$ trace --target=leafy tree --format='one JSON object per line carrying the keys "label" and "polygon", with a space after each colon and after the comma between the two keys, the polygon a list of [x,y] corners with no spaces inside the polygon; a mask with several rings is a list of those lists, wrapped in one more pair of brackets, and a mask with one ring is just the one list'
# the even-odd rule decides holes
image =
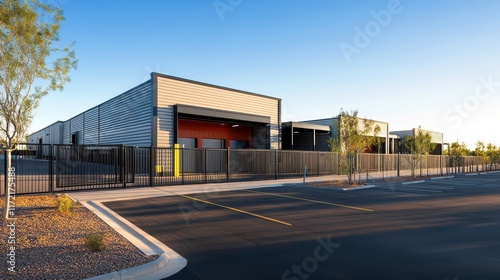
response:
{"label": "leafy tree", "polygon": [[[73,43],[61,49],[55,45],[59,40],[58,35],[61,23],[64,19],[61,9],[43,3],[39,0],[1,0],[0,5],[0,144],[5,148],[8,161],[7,171],[11,165],[10,159],[11,152],[24,139],[26,131],[33,118],[35,110],[39,104],[40,100],[50,92],[63,89],[64,84],[70,81],[68,74],[71,69],[76,69],[77,63],[73,48]],[[9,193],[6,189],[6,202],[8,207]],[[6,218],[8,218],[8,211],[6,211]]]}
{"label": "leafy tree", "polygon": [[490,164],[493,165],[496,170],[496,164],[500,163],[500,148],[497,148],[497,146],[491,143],[489,143],[486,147],[486,154],[489,159]]}
{"label": "leafy tree", "polygon": [[363,152],[373,144],[374,137],[369,134],[373,129],[374,120],[359,119],[357,110],[349,112],[341,110],[340,114],[334,119],[337,130],[337,137],[330,139],[329,144],[332,152],[337,152],[339,155],[339,170],[347,175],[349,184],[353,184],[354,180],[353,175],[355,174],[357,166],[356,161],[359,154]]}
{"label": "leafy tree", "polygon": [[377,157],[379,172],[380,170],[381,161],[380,148],[383,143],[384,143],[385,139],[381,137],[378,136],[381,131],[381,127],[377,124],[373,129],[373,146],[374,144],[377,148]]}
{"label": "leafy tree", "polygon": [[488,165],[489,159],[488,155],[486,151],[486,146],[482,141],[478,141],[477,143],[476,141],[475,155],[480,158],[479,159],[483,166],[483,170],[487,163]]}
{"label": "leafy tree", "polygon": [[409,153],[406,157],[410,167],[412,177],[414,178],[416,177],[415,172],[416,168],[421,161],[423,156],[428,156],[429,153],[434,149],[436,145],[432,142],[432,138],[429,132],[424,132],[420,127],[414,130],[414,135],[408,136],[410,135],[405,136],[402,143],[405,146]]}
{"label": "leafy tree", "polygon": [[455,173],[459,172],[458,171],[458,166],[461,159],[469,154],[469,150],[467,148],[465,142],[459,143],[458,140],[450,144],[448,155],[449,156],[452,163],[455,168]]}

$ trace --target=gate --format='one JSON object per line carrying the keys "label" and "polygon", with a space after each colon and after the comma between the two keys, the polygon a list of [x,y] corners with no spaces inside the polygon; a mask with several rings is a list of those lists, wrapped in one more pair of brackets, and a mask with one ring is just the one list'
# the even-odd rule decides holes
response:
{"label": "gate", "polygon": [[102,188],[125,187],[127,183],[133,183],[135,174],[135,151],[133,147],[120,146],[70,145],[54,145],[54,154],[56,181],[56,187],[55,191]]}

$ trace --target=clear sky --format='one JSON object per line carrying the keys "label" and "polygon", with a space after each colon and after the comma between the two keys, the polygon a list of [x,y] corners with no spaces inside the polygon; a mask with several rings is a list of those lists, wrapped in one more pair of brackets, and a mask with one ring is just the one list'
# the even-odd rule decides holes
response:
{"label": "clear sky", "polygon": [[66,19],[60,32],[61,46],[74,41],[79,67],[70,73],[72,81],[62,92],[55,92],[43,99],[30,129],[34,132],[58,120],[66,120],[149,79],[151,71],[283,98],[283,121],[297,121],[330,117],[338,114],[341,108],[348,110],[359,109],[359,116],[388,122],[391,130],[406,130],[420,125],[425,129],[444,132],[445,142],[464,141],[473,149],[477,140],[500,144],[500,1],[492,0],[399,0],[317,0],[313,1],[297,0],[266,1],[262,0],[150,0],[146,1],[44,0],[62,7]]}

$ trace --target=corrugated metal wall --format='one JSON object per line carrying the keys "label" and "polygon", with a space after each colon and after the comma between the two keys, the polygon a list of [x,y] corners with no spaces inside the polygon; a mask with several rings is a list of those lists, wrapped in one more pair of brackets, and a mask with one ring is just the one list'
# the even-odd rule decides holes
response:
{"label": "corrugated metal wall", "polygon": [[157,147],[170,147],[173,145],[174,115],[173,105],[177,104],[181,104],[221,110],[258,115],[267,116],[271,117],[271,148],[277,149],[279,146],[279,99],[268,97],[250,94],[234,90],[176,79],[159,75],[153,75],[157,80],[158,110],[158,118]]}
{"label": "corrugated metal wall", "polygon": [[28,143],[38,144],[40,142],[38,142],[40,138],[42,139],[42,143],[46,144],[47,143],[53,143],[58,144],[62,143],[62,127],[63,123],[61,122],[57,122],[53,124],[28,136],[28,140],[27,138]]}
{"label": "corrugated metal wall", "polygon": [[[46,137],[45,134],[50,134],[50,138],[43,138],[43,144],[71,144],[71,140],[72,134],[77,133],[78,137],[78,144],[121,144],[135,146],[151,146],[153,105],[152,107],[152,85],[150,80],[114,98],[99,105],[64,122],[60,122],[39,131],[29,136],[28,143],[38,143],[39,137]],[[54,131],[47,132],[50,128]]]}
{"label": "corrugated metal wall", "polygon": [[95,144],[99,144],[99,107],[94,107],[84,113],[84,120],[85,128],[83,136],[83,143],[89,145]]}
{"label": "corrugated metal wall", "polygon": [[151,82],[148,81],[104,103],[99,106],[100,130],[99,144],[121,144],[135,146],[151,146],[152,112],[152,93]]}

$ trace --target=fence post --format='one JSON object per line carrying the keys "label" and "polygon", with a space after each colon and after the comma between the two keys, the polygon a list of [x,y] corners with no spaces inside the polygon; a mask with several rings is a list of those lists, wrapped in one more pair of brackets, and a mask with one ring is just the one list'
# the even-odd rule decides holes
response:
{"label": "fence post", "polygon": [[442,160],[442,155],[441,154],[439,158],[440,166],[440,176],[443,176]]}
{"label": "fence post", "polygon": [[303,184],[305,184],[306,183],[306,179],[307,165],[304,166],[303,180]]}
{"label": "fence post", "polygon": [[119,160],[118,164],[120,165],[120,177],[123,188],[126,188],[125,171],[126,160],[125,157],[125,149],[123,144],[121,145],[120,146],[120,151]]}
{"label": "fence post", "polygon": [[226,176],[227,182],[230,182],[230,149],[229,147],[225,150],[227,150],[227,167]]}
{"label": "fence post", "polygon": [[184,147],[183,147],[180,152],[181,152],[181,160],[180,169],[182,184],[183,186],[185,183],[185,173],[183,167],[185,161],[184,160],[184,151],[185,151]]}
{"label": "fence post", "polygon": [[54,150],[53,152],[54,147],[55,146],[51,145],[49,147],[49,158],[50,156],[49,163],[49,191],[52,193],[54,193],[53,179],[54,177],[54,167],[53,169],[54,161]]}
{"label": "fence post", "polygon": [[5,159],[4,166],[4,171],[5,177],[4,175],[5,183],[5,198],[4,211],[5,221],[6,223],[9,218],[10,210],[10,199],[11,193],[10,191],[9,180],[11,176],[11,150],[9,149],[5,149],[4,155],[4,161]]}
{"label": "fence post", "polygon": [[275,165],[274,163],[275,171],[275,180],[278,180],[278,174],[279,164],[278,155],[278,151],[279,150],[275,149]]}
{"label": "fence post", "polygon": [[205,183],[208,183],[208,175],[207,170],[208,160],[207,156],[208,158],[208,153],[206,148],[204,148],[204,165],[205,169],[204,167],[205,175]]}
{"label": "fence post", "polygon": [[401,154],[399,153],[398,152],[397,163],[397,177],[400,177],[400,158]]}
{"label": "fence post", "polygon": [[321,176],[320,175],[320,154],[317,150],[316,154],[317,156],[317,163],[316,161],[317,165],[315,166],[317,166],[316,171],[317,169],[317,177]]}
{"label": "fence post", "polygon": [[149,160],[150,169],[149,176],[150,181],[149,183],[150,187],[153,187],[154,185],[155,168],[155,152],[153,146],[149,147],[149,151],[150,155]]}

